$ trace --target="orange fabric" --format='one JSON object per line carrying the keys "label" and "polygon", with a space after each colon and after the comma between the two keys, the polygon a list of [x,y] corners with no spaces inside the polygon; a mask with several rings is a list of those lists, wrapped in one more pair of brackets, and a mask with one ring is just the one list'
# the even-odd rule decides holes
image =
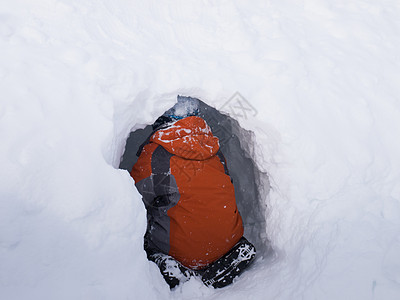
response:
{"label": "orange fabric", "polygon": [[153,136],[141,156],[131,173],[137,182],[151,173],[151,163],[148,156],[155,150],[155,146],[160,145],[173,155],[170,160],[170,173],[175,177],[180,196],[179,202],[173,207],[169,209],[167,213],[170,218],[170,249],[169,254],[186,266],[194,269],[198,269],[206,266],[228,252],[243,235],[243,229],[242,220],[237,208],[235,199],[234,188],[229,176],[225,174],[224,169],[219,157],[215,155],[219,149],[219,143],[218,138],[213,136],[210,129],[204,120],[198,117],[192,116],[178,121],[170,127],[157,131]]}
{"label": "orange fabric", "polygon": [[216,154],[219,149],[219,143],[218,138],[213,136],[210,128],[203,119],[195,116],[191,116],[178,121],[173,125],[165,129],[158,130],[153,136],[150,141],[158,144],[164,147],[169,152],[183,158],[197,160],[202,160],[207,159]]}
{"label": "orange fabric", "polygon": [[170,254],[186,266],[195,269],[201,268],[216,260],[230,250],[243,235],[242,220],[237,210],[234,193],[234,189],[229,177],[224,173],[224,169],[218,157],[214,156],[206,161],[185,161],[177,157],[171,157],[171,173],[175,175],[181,198],[177,205],[167,211],[171,219],[170,226]]}
{"label": "orange fabric", "polygon": [[152,172],[151,165],[151,159],[153,151],[158,147],[158,145],[153,143],[151,143],[144,146],[140,156],[138,159],[137,163],[134,165],[130,175],[134,178],[135,182],[138,182],[145,178],[150,176]]}

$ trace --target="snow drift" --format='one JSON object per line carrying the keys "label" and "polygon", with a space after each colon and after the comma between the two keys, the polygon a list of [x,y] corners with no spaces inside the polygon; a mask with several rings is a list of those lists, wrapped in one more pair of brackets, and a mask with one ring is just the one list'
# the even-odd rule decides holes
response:
{"label": "snow drift", "polygon": [[[398,299],[400,294],[400,146],[398,139],[400,128],[399,80],[400,58],[400,6],[396,0],[376,1],[362,0],[329,2],[322,0],[285,1],[223,1],[216,4],[196,1],[111,1],[20,0],[0,2],[0,137],[0,299],[185,299],[189,298],[226,299]],[[229,113],[244,130],[253,132],[253,142],[242,147],[254,147],[253,161],[261,173],[268,173],[271,189],[266,199],[265,231],[275,252],[273,259],[260,259],[231,287],[216,291],[191,281],[171,293],[154,265],[147,261],[141,244],[146,222],[144,207],[128,173],[117,168],[129,133],[150,124],[175,103],[176,94],[189,95],[204,100],[210,106]],[[236,100],[249,110],[239,109],[229,101],[236,91],[244,97]]]}

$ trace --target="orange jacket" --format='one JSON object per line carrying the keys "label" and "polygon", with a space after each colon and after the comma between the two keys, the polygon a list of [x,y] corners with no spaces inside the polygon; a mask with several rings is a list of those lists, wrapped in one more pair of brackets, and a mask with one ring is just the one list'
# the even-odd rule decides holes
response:
{"label": "orange jacket", "polygon": [[132,169],[131,174],[139,191],[142,195],[147,210],[148,222],[146,237],[150,246],[161,252],[171,255],[184,265],[193,269],[199,269],[206,266],[228,252],[243,235],[242,219],[237,209],[234,192],[234,188],[228,173],[225,160],[219,148],[218,138],[213,136],[210,128],[202,118],[195,116],[191,116],[180,120],[169,127],[156,131],[150,139],[149,143],[145,145],[137,162]]}

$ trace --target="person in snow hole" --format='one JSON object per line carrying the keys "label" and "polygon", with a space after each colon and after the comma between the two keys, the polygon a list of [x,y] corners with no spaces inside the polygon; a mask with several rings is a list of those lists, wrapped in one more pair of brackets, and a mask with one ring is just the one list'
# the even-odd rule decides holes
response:
{"label": "person in snow hole", "polygon": [[157,264],[165,280],[172,289],[192,276],[199,277],[205,285],[220,288],[228,285],[253,261],[256,252],[254,246],[243,237],[243,228],[242,219],[237,208],[233,185],[224,156],[220,150],[219,139],[213,135],[205,120],[198,116],[198,110],[192,101],[183,101],[185,97],[178,97],[178,103],[153,123],[153,132],[138,151],[138,160],[130,173],[138,190],[141,194],[147,211],[148,225],[144,240],[144,246],[149,260]]}

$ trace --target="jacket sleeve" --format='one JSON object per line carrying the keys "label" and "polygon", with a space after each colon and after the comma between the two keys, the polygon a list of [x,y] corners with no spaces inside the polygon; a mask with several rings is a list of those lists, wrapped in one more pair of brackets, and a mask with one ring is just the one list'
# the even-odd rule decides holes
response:
{"label": "jacket sleeve", "polygon": [[172,154],[168,153],[164,148],[154,143],[150,143],[145,146],[137,162],[134,166],[131,172],[131,176],[135,179],[135,184],[139,192],[143,196],[143,201],[147,209],[154,208],[162,208],[167,209],[176,204],[179,199],[179,193],[174,176],[170,172],[170,159]]}
{"label": "jacket sleeve", "polygon": [[130,174],[135,181],[135,185],[142,196],[146,207],[152,203],[155,197],[154,192],[154,187],[151,180],[152,176],[151,160],[153,152],[158,146],[152,143],[151,143],[144,146],[142,151],[137,161],[131,170]]}

